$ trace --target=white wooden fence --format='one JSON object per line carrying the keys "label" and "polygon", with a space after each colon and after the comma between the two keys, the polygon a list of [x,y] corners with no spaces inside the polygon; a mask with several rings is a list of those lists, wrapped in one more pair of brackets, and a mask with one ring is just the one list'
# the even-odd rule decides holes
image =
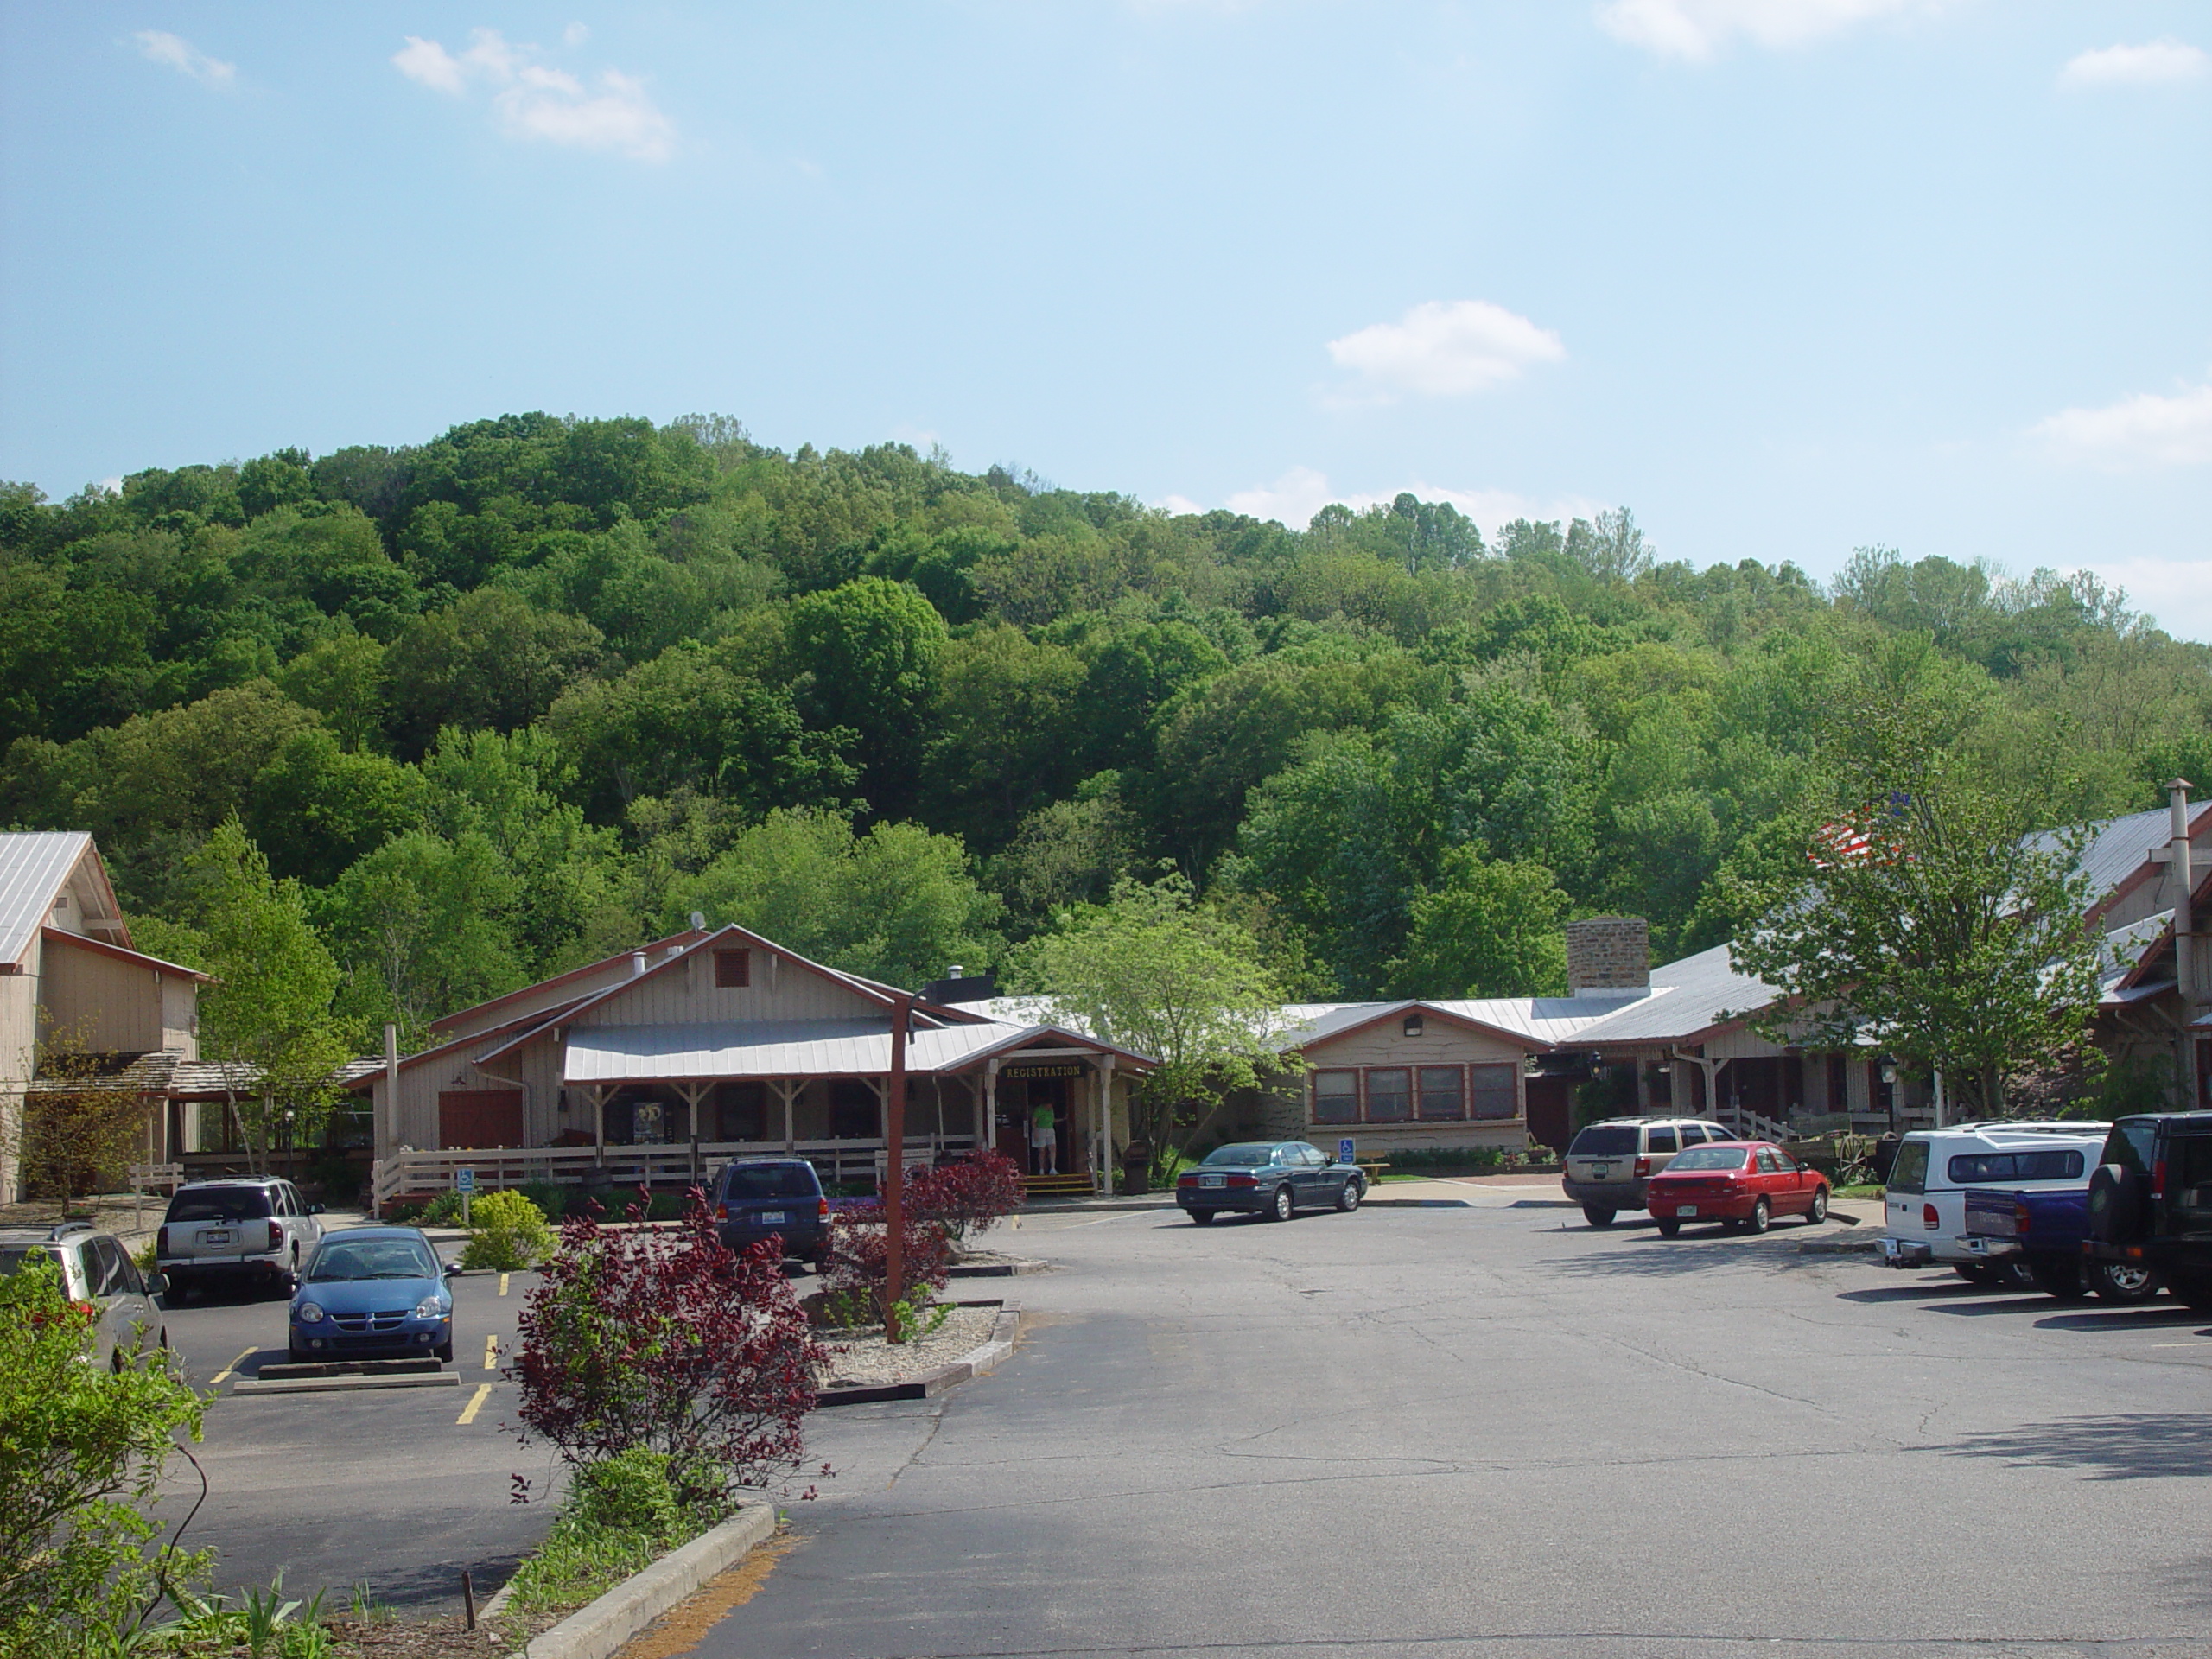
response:
{"label": "white wooden fence", "polygon": [[[879,1141],[847,1140],[800,1141],[788,1147],[783,1143],[711,1142],[595,1147],[464,1148],[403,1152],[372,1163],[369,1192],[376,1210],[397,1198],[428,1196],[452,1189],[454,1170],[473,1169],[477,1192],[531,1184],[607,1185],[619,1191],[702,1180],[725,1162],[737,1157],[798,1156],[813,1164],[825,1185],[875,1180],[880,1177],[887,1150]],[[972,1135],[910,1138],[906,1146],[909,1166],[930,1163],[938,1153],[965,1153],[975,1145]]]}

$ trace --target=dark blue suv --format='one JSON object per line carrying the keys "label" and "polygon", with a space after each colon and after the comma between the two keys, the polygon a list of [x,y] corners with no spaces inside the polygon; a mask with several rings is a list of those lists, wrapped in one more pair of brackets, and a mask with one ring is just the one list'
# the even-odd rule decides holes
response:
{"label": "dark blue suv", "polygon": [[813,1166],[801,1158],[763,1158],[738,1160],[726,1166],[717,1178],[714,1200],[717,1232],[723,1244],[740,1252],[772,1236],[780,1236],[784,1256],[805,1259],[820,1273],[829,1249],[830,1208]]}

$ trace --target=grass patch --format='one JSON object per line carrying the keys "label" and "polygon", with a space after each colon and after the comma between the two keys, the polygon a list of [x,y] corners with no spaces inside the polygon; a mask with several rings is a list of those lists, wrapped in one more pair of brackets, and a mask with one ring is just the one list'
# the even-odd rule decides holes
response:
{"label": "grass patch", "polygon": [[1885,1187],[1877,1183],[1834,1188],[1831,1194],[1834,1198],[1881,1199],[1885,1196]]}

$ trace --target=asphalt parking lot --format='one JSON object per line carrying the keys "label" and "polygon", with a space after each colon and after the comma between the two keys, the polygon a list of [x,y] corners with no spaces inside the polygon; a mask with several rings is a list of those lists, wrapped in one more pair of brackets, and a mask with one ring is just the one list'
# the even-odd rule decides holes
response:
{"label": "asphalt parking lot", "polygon": [[[1573,1210],[1491,1189],[1465,1208],[1392,1208],[1194,1229],[1172,1211],[1036,1217],[988,1243],[1057,1262],[1059,1271],[996,1283],[1026,1306],[1021,1346],[999,1370],[933,1402],[844,1408],[811,1419],[810,1451],[839,1471],[791,1511],[798,1548],[694,1649],[711,1656],[1348,1650],[1574,1656],[2203,1654],[2212,1620],[2212,1558],[2201,1519],[2212,1472],[2212,1328],[2165,1300],[2139,1310],[1975,1290],[1946,1274],[1893,1274],[1864,1255],[1802,1251],[1843,1232],[1780,1224],[1761,1238],[1694,1230],[1667,1242],[1645,1224],[1591,1230]],[[510,1385],[482,1365],[486,1337],[509,1342],[525,1278],[459,1279],[460,1389],[219,1399],[201,1456],[214,1491],[187,1541],[220,1547],[226,1582],[346,1590],[360,1580],[393,1605],[451,1605],[464,1564],[488,1585],[543,1532],[549,1510],[507,1505],[509,1474],[546,1475],[545,1453],[516,1447]],[[169,1327],[202,1379],[282,1356],[283,1304],[274,1300],[181,1309]]]}
{"label": "asphalt parking lot", "polygon": [[[235,1383],[287,1358],[286,1300],[280,1294],[196,1298],[168,1312],[168,1331],[195,1382],[214,1385],[203,1445],[193,1450],[208,1481],[206,1499],[182,1536],[185,1548],[219,1547],[219,1589],[265,1588],[280,1570],[290,1592],[306,1594],[327,1587],[333,1605],[343,1605],[356,1585],[393,1607],[460,1605],[459,1573],[469,1567],[479,1585],[499,1583],[550,1524],[550,1503],[510,1504],[510,1475],[521,1472],[548,1498],[557,1484],[544,1449],[520,1449],[513,1423],[514,1388],[499,1371],[500,1355],[512,1352],[521,1300],[537,1276],[466,1274],[449,1281],[455,1298],[455,1363],[446,1370],[460,1385],[288,1395],[238,1392]],[[200,1477],[182,1464],[165,1487],[158,1517],[175,1526],[200,1496]]]}

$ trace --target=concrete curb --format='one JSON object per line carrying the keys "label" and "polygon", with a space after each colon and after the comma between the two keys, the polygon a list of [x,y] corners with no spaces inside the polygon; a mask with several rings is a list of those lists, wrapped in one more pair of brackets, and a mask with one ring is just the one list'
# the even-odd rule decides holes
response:
{"label": "concrete curb", "polygon": [[1079,1200],[1032,1200],[1014,1213],[1018,1216],[1038,1217],[1081,1212],[1139,1213],[1177,1207],[1173,1195],[1168,1194],[1154,1198]]}
{"label": "concrete curb", "polygon": [[1475,1207],[1469,1200],[1448,1198],[1379,1198],[1371,1197],[1363,1199],[1361,1208],[1401,1207],[1417,1208],[1469,1208]]}
{"label": "concrete curb", "polygon": [[775,1507],[765,1499],[744,1500],[737,1515],[653,1563],[528,1643],[526,1659],[607,1659],[633,1636],[774,1534]]}
{"label": "concrete curb", "polygon": [[1001,1304],[991,1338],[957,1361],[922,1376],[897,1383],[822,1390],[816,1396],[817,1408],[931,1398],[994,1368],[1011,1352],[1020,1319],[1020,1305],[1009,1300]]}
{"label": "concrete curb", "polygon": [[1030,1275],[1051,1271],[1052,1263],[1031,1259],[975,1265],[954,1266],[948,1270],[949,1278],[988,1278]]}
{"label": "concrete curb", "polygon": [[240,1378],[231,1386],[232,1395],[257,1395],[428,1388],[458,1388],[463,1380],[457,1373],[439,1373],[375,1376],[362,1376],[275,1379]]}

